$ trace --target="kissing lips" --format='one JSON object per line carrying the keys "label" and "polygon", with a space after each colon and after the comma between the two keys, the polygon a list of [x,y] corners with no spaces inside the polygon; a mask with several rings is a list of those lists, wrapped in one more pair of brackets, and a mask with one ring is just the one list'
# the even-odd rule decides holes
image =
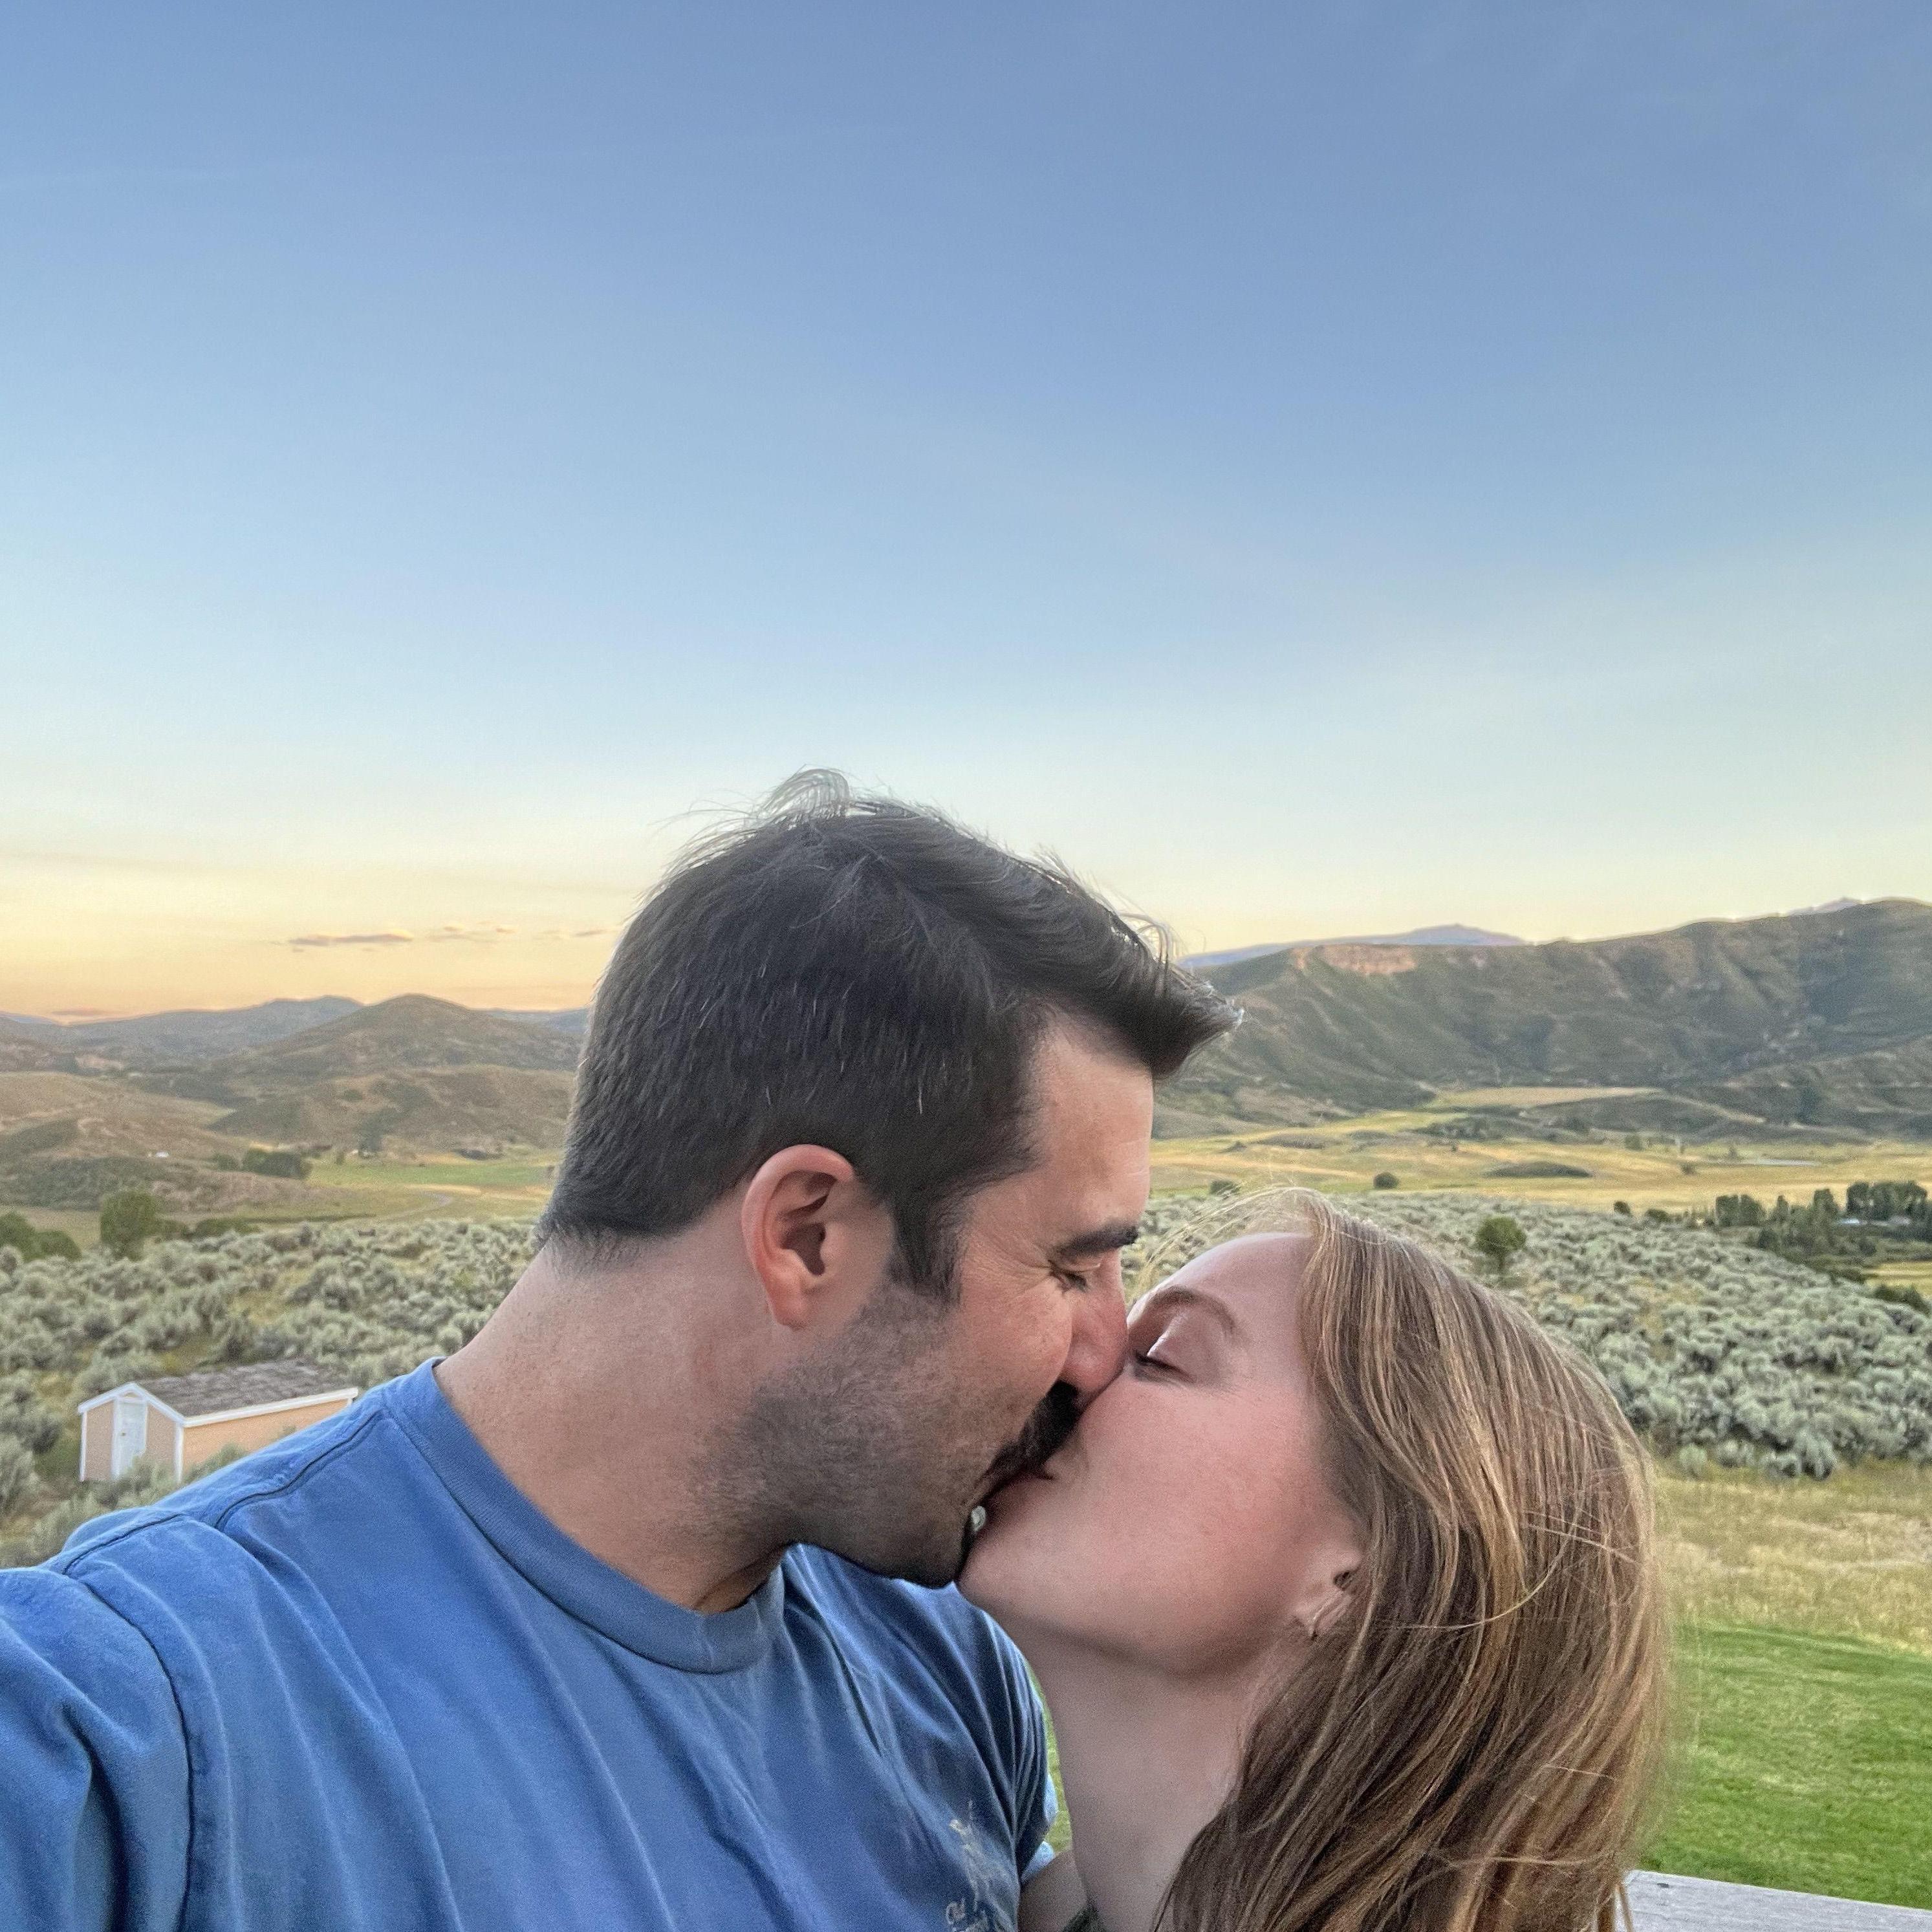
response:
{"label": "kissing lips", "polygon": [[1078,1393],[1069,1384],[1057,1383],[1036,1408],[1019,1436],[997,1456],[988,1472],[981,1493],[980,1501],[1021,1475],[1041,1474],[1043,1466],[1072,1435],[1078,1416]]}

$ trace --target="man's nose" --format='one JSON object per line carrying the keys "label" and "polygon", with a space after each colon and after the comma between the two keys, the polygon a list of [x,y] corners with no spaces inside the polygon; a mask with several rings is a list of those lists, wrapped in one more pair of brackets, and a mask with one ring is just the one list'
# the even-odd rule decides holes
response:
{"label": "man's nose", "polygon": [[1076,1301],[1073,1333],[1060,1378],[1079,1392],[1083,1405],[1108,1385],[1120,1374],[1126,1358],[1125,1299],[1118,1275],[1097,1282]]}

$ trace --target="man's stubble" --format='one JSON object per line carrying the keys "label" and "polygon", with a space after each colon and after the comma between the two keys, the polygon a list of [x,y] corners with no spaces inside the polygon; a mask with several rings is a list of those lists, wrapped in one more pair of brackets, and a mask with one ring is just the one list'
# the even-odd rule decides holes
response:
{"label": "man's stubble", "polygon": [[959,1372],[946,1346],[958,1311],[953,1303],[889,1278],[834,1348],[770,1381],[758,1392],[741,1424],[716,1502],[778,1547],[800,1542],[826,1549],[875,1574],[940,1588],[956,1580],[970,1544],[974,1506],[992,1487],[1046,1460],[1071,1432],[1078,1403],[1074,1390],[1056,1384],[1013,1436],[988,1440],[987,1414],[997,1398]]}

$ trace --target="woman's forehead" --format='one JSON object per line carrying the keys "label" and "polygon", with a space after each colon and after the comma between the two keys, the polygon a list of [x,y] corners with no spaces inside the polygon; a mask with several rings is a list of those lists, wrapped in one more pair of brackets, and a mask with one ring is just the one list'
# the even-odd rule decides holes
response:
{"label": "woman's forehead", "polygon": [[1178,1274],[1192,1287],[1222,1294],[1277,1294],[1298,1277],[1308,1238],[1297,1231],[1270,1231],[1243,1234],[1220,1244],[1190,1260]]}
{"label": "woman's forehead", "polygon": [[1168,1280],[1172,1284],[1224,1304],[1244,1330],[1262,1342],[1288,1329],[1308,1245],[1308,1237],[1295,1232],[1268,1232],[1239,1236],[1196,1256]]}

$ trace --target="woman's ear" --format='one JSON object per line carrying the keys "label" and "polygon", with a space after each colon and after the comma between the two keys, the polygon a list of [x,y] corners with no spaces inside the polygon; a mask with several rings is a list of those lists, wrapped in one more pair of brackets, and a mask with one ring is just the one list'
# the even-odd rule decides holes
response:
{"label": "woman's ear", "polygon": [[868,1297],[892,1252],[891,1215],[869,1194],[844,1156],[820,1146],[796,1145],[780,1150],[765,1161],[748,1182],[740,1210],[740,1232],[746,1258],[760,1282],[773,1320],[785,1328],[800,1331],[827,1319],[842,1320]]}
{"label": "woman's ear", "polygon": [[1294,1609],[1294,1621],[1310,1643],[1320,1642],[1334,1630],[1348,1612],[1354,1600],[1353,1591],[1360,1562],[1359,1554],[1351,1549],[1346,1554],[1331,1556],[1313,1572],[1313,1582]]}

